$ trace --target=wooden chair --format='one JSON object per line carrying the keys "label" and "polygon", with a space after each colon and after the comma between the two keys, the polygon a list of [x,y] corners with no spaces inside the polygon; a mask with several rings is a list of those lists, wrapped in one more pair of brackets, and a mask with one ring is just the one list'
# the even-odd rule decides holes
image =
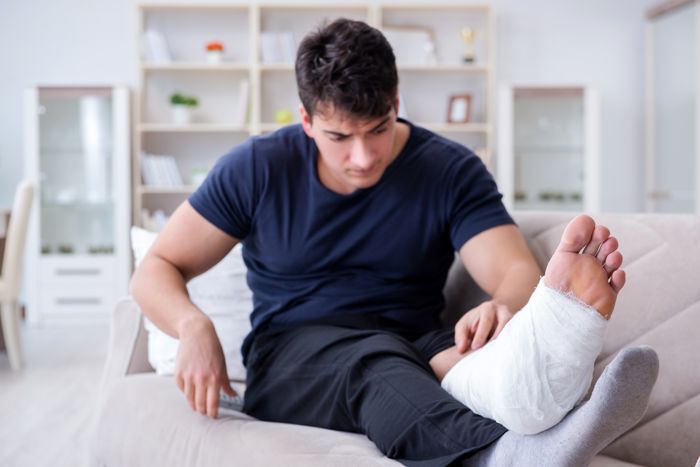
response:
{"label": "wooden chair", "polygon": [[4,256],[0,273],[0,317],[6,346],[11,366],[15,371],[21,369],[22,361],[20,334],[20,319],[17,301],[20,288],[23,255],[28,223],[32,204],[33,192],[32,184],[27,181],[22,181],[17,189],[6,236]]}

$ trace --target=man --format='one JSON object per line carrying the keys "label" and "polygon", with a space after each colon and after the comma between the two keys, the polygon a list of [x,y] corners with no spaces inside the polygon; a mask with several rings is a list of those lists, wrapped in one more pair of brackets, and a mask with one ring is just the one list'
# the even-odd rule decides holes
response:
{"label": "man", "polygon": [[[617,410],[619,397],[607,404],[613,383],[603,378],[583,418],[572,415],[554,429],[537,436],[523,437],[472,411],[439,386],[441,380],[461,382],[462,362],[472,362],[471,353],[488,343],[484,356],[502,339],[496,339],[517,310],[524,308],[541,274],[523,238],[503,206],[494,181],[478,158],[465,148],[397,118],[398,81],[393,52],[380,32],[358,21],[339,20],[304,38],[297,56],[296,69],[302,125],[291,126],[267,136],[250,139],[222,158],[199,190],[176,211],[132,279],[132,292],[146,315],[163,330],[180,340],[175,378],[192,409],[215,418],[220,390],[232,395],[220,345],[210,320],[189,301],[185,282],[216,264],[241,240],[254,298],[253,329],[242,348],[248,372],[244,411],[261,419],[365,433],[386,455],[407,464],[446,465],[461,458],[474,465],[506,465],[517,447],[520,465],[538,465],[543,454],[553,463],[582,463],[639,417],[643,408],[629,408],[614,428],[594,426],[585,448],[553,449],[595,413]],[[624,284],[616,242],[589,218],[577,218],[569,227],[545,277],[548,286],[570,292],[593,307],[612,311],[616,294]],[[492,299],[465,313],[453,329],[442,328],[437,317],[444,304],[441,291],[456,250],[470,273]],[[629,370],[632,360],[654,377],[652,358],[642,350],[615,367],[615,378]],[[635,393],[647,396],[654,379],[650,375]],[[470,391],[452,383],[450,392],[458,395]],[[584,247],[597,250],[579,256]]]}

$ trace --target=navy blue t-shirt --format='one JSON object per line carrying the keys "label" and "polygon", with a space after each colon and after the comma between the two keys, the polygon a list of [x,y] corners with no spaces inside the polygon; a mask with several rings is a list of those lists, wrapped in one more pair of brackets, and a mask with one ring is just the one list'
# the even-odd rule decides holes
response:
{"label": "navy blue t-shirt", "polygon": [[257,329],[290,325],[346,315],[366,314],[389,319],[405,328],[426,332],[439,326],[438,317],[444,306],[442,289],[456,250],[474,235],[495,226],[514,223],[502,203],[495,182],[479,158],[466,148],[429,131],[410,124],[410,135],[402,151],[388,167],[376,185],[344,195],[329,190],[319,180],[316,167],[317,147],[298,124],[289,126],[268,135],[250,138],[220,159],[199,189],[189,197],[189,202],[203,217],[228,234],[243,241],[243,258],[248,268],[247,281],[253,293],[252,330],[243,347],[244,356]]}

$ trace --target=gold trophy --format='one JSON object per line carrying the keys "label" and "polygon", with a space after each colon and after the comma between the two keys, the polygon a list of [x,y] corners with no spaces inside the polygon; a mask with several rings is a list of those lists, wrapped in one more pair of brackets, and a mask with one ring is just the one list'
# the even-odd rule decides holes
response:
{"label": "gold trophy", "polygon": [[474,47],[475,30],[468,27],[460,29],[460,33],[465,45],[465,49],[463,58],[463,62],[467,63],[471,63],[475,62],[473,45]]}

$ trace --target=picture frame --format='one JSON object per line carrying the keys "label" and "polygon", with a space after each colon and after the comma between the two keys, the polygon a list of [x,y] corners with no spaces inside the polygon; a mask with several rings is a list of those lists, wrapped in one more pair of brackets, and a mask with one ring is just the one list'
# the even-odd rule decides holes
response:
{"label": "picture frame", "polygon": [[432,28],[422,26],[402,25],[388,25],[382,28],[382,32],[391,45],[396,59],[396,64],[400,66],[432,66],[438,63],[435,34]]}
{"label": "picture frame", "polygon": [[447,117],[447,123],[467,123],[471,121],[472,101],[472,94],[452,94],[449,98]]}

